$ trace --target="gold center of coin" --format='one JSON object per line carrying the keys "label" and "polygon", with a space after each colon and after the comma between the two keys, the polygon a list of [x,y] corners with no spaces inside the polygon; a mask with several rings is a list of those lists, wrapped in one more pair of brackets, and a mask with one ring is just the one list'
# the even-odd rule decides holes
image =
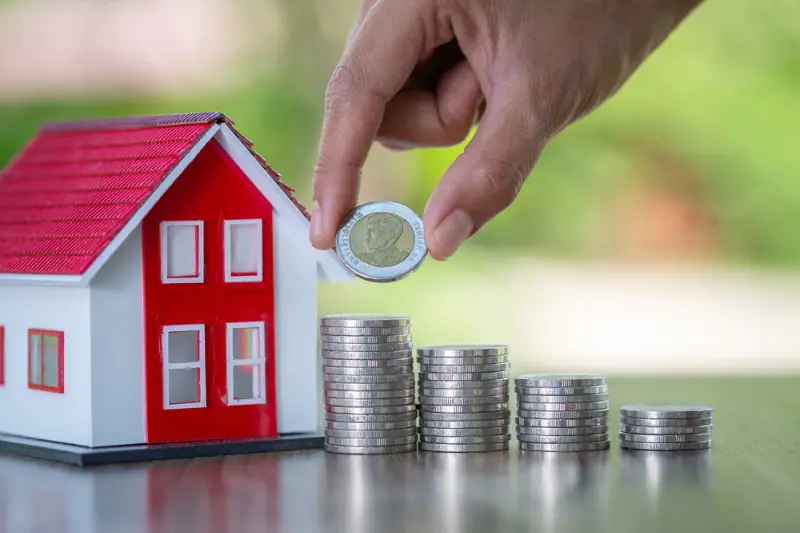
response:
{"label": "gold center of coin", "polygon": [[414,245],[414,236],[412,228],[406,220],[391,213],[382,212],[368,215],[356,222],[349,235],[351,249],[358,259],[369,265],[379,267],[389,267],[397,265],[408,257]]}

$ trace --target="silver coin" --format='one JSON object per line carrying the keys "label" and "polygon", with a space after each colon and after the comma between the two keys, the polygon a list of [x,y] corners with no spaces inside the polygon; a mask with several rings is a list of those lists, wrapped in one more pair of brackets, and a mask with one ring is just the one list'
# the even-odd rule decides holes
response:
{"label": "silver coin", "polygon": [[530,418],[526,418],[517,416],[515,420],[516,425],[520,427],[566,428],[581,427],[588,427],[607,426],[608,422],[608,418],[604,416],[592,418],[560,419]]}
{"label": "silver coin", "polygon": [[551,436],[581,436],[599,434],[604,434],[608,432],[608,425],[573,427],[543,427],[525,426],[517,425],[516,430],[517,434],[528,435]]}
{"label": "silver coin", "polygon": [[384,391],[363,391],[341,390],[325,390],[324,393],[325,398],[371,399],[406,398],[415,398],[415,391],[413,387],[410,388]]}
{"label": "silver coin", "polygon": [[398,366],[404,366],[413,369],[411,358],[390,358],[392,359],[370,360],[364,359],[360,360],[356,359],[324,359],[324,365],[327,366],[346,367],[357,368],[382,368]]}
{"label": "silver coin", "polygon": [[359,384],[388,383],[410,382],[413,386],[414,373],[408,373],[389,375],[349,375],[329,374],[325,373],[322,378],[324,382],[350,383]]}
{"label": "silver coin", "polygon": [[364,446],[360,447],[356,446],[340,446],[324,443],[324,450],[327,452],[341,454],[368,455],[375,454],[383,454],[404,453],[417,451],[417,442],[396,446]]}
{"label": "silver coin", "polygon": [[413,391],[414,385],[413,377],[399,381],[383,382],[378,383],[374,382],[359,383],[355,383],[347,381],[343,382],[324,381],[323,385],[326,391],[388,391],[405,390],[411,388]]}
{"label": "silver coin", "polygon": [[345,422],[325,421],[325,429],[336,430],[361,431],[395,430],[402,429],[409,429],[417,430],[416,418],[411,420],[392,422]]}
{"label": "silver coin", "polygon": [[608,401],[609,398],[607,394],[579,395],[527,395],[517,393],[517,402],[536,403],[551,403],[564,404],[589,402]]}
{"label": "silver coin", "polygon": [[487,452],[504,451],[509,449],[509,442],[481,444],[442,444],[423,442],[419,442],[419,451],[441,452],[452,453],[474,453]]}
{"label": "silver coin", "polygon": [[502,387],[508,387],[508,379],[478,380],[456,381],[428,381],[420,376],[419,383],[420,388],[433,389],[484,389]]}
{"label": "silver coin", "polygon": [[503,435],[499,435],[456,437],[442,437],[427,435],[420,435],[420,442],[439,444],[483,444],[507,442],[511,440],[511,434],[505,434]]}
{"label": "silver coin", "polygon": [[620,441],[620,447],[624,449],[637,450],[662,451],[683,451],[707,449],[711,447],[713,441],[709,440],[710,441],[698,442],[672,443],[656,443]]}
{"label": "silver coin", "polygon": [[559,444],[573,444],[609,441],[607,433],[599,433],[597,434],[592,434],[572,436],[554,436],[527,434],[517,434],[517,439],[519,442],[532,443]]}
{"label": "silver coin", "polygon": [[363,327],[359,328],[353,327],[335,327],[321,326],[320,331],[320,335],[334,335],[350,337],[373,336],[396,335],[403,335],[412,333],[410,326],[389,327]]}
{"label": "silver coin", "polygon": [[671,419],[665,418],[636,418],[623,416],[620,423],[631,425],[653,427],[679,427],[702,426],[712,425],[712,418],[686,418],[682,419],[672,418]]}
{"label": "silver coin", "polygon": [[502,426],[495,426],[483,428],[462,428],[458,429],[442,428],[433,428],[423,426],[419,428],[419,434],[422,435],[442,437],[474,437],[509,434],[509,430],[508,425]]}
{"label": "silver coin", "polygon": [[711,440],[712,436],[710,433],[698,434],[670,435],[629,434],[620,432],[618,436],[621,442],[641,442],[664,443],[702,442]]}
{"label": "silver coin", "polygon": [[375,407],[392,406],[415,405],[415,401],[414,397],[403,397],[399,398],[373,399],[375,398],[365,399],[335,398],[326,398],[326,405],[332,406],[351,407]]}
{"label": "silver coin", "polygon": [[478,381],[484,380],[508,379],[508,370],[504,371],[476,373],[439,373],[419,372],[419,377],[420,381]]}
{"label": "silver coin", "polygon": [[406,349],[406,350],[383,351],[379,352],[369,351],[358,352],[348,351],[332,351],[322,350],[321,355],[324,360],[337,360],[341,359],[348,360],[376,360],[399,359],[406,359],[412,356],[413,350]]}
{"label": "silver coin", "polygon": [[515,384],[519,387],[546,387],[550,388],[567,387],[584,387],[606,385],[606,380],[605,376],[589,374],[528,374],[518,376],[515,380]]}
{"label": "silver coin", "polygon": [[417,417],[416,411],[405,413],[379,414],[357,414],[337,413],[325,412],[325,418],[326,422],[363,423],[404,422],[402,421],[416,421]]}
{"label": "silver coin", "polygon": [[412,349],[414,343],[410,342],[382,343],[342,343],[320,342],[321,350],[341,352],[358,351],[390,351],[407,350]]}
{"label": "silver coin", "polygon": [[420,405],[438,405],[442,406],[473,405],[498,404],[507,405],[509,399],[507,394],[497,396],[479,396],[459,398],[453,397],[434,397],[420,396],[419,401]]}
{"label": "silver coin", "polygon": [[509,391],[507,387],[482,388],[464,389],[436,389],[419,387],[419,393],[420,397],[439,398],[461,398],[485,396],[506,396],[508,399]]}
{"label": "silver coin", "polygon": [[606,385],[579,387],[528,387],[515,385],[515,390],[518,394],[525,395],[563,396],[570,395],[583,395],[604,394],[608,394],[608,386]]}
{"label": "silver coin", "polygon": [[387,439],[413,436],[417,434],[417,430],[414,426],[409,428],[389,430],[380,430],[360,431],[346,430],[326,429],[324,433],[325,437],[330,438],[357,439]]}
{"label": "silver coin", "polygon": [[641,426],[622,424],[620,426],[620,432],[631,434],[656,435],[679,435],[702,434],[711,434],[713,425],[695,426],[669,427],[660,426]]}
{"label": "silver coin", "polygon": [[606,441],[582,443],[562,444],[532,443],[526,442],[519,442],[520,449],[527,451],[560,452],[581,452],[605,450],[610,448],[610,440],[604,440]]}
{"label": "silver coin", "polygon": [[343,407],[326,405],[324,410],[328,413],[337,414],[343,414],[364,415],[373,414],[377,415],[384,414],[403,414],[416,411],[416,404],[410,404],[408,405],[376,407]]}
{"label": "silver coin", "polygon": [[352,336],[330,335],[320,334],[320,341],[324,344],[374,344],[383,345],[397,343],[412,343],[412,334],[387,335],[379,336],[360,336],[356,337]]}
{"label": "silver coin", "polygon": [[382,282],[396,281],[409,275],[420,267],[428,253],[425,238],[422,218],[407,206],[392,201],[373,201],[361,205],[351,211],[344,219],[336,234],[336,251],[343,262],[356,276],[369,281]]}
{"label": "silver coin", "polygon": [[372,375],[385,375],[412,374],[414,368],[410,366],[391,366],[374,368],[366,367],[341,367],[322,365],[323,374],[332,375],[369,376]]}
{"label": "silver coin", "polygon": [[328,315],[321,318],[321,327],[365,328],[380,327],[411,327],[411,317],[403,315],[375,314],[345,314],[341,315]]}
{"label": "silver coin", "polygon": [[695,418],[709,418],[713,416],[713,408],[709,406],[681,404],[638,404],[622,406],[620,410],[621,416],[636,418],[660,419],[665,418],[672,419],[676,418],[680,419]]}
{"label": "silver coin", "polygon": [[517,415],[522,418],[566,419],[594,418],[607,417],[608,415],[609,409],[598,409],[596,410],[574,411],[544,411],[518,410]]}
{"label": "silver coin", "polygon": [[498,363],[494,364],[470,365],[426,365],[420,364],[419,367],[420,372],[431,373],[471,373],[494,372],[508,370],[510,366],[510,363]]}
{"label": "silver coin", "polygon": [[509,358],[507,355],[476,357],[427,357],[417,355],[417,362],[421,365],[480,365],[491,364],[508,363]]}
{"label": "silver coin", "polygon": [[490,356],[507,355],[509,352],[508,346],[504,344],[452,344],[430,345],[418,346],[417,351],[418,355],[424,357],[473,357]]}
{"label": "silver coin", "polygon": [[510,419],[510,410],[497,411],[462,413],[444,413],[438,412],[420,411],[420,425],[429,421],[477,421],[501,419],[506,420]]}
{"label": "silver coin", "polygon": [[599,401],[597,402],[563,403],[538,403],[518,402],[518,409],[529,411],[544,411],[548,412],[563,411],[588,411],[604,409],[609,409],[609,401]]}
{"label": "silver coin", "polygon": [[508,402],[503,402],[501,403],[497,403],[478,405],[450,405],[446,406],[438,405],[420,404],[420,412],[447,413],[474,413],[492,411],[508,411]]}
{"label": "silver coin", "polygon": [[411,435],[411,436],[384,438],[365,438],[361,439],[355,438],[347,438],[325,437],[325,442],[329,444],[341,446],[394,446],[413,443],[417,441],[416,435]]}
{"label": "silver coin", "polygon": [[[495,428],[507,428],[509,425],[509,418],[499,418],[492,420],[476,420],[452,421],[421,419],[419,427],[431,429],[472,429]],[[504,429],[503,433],[507,432]]]}

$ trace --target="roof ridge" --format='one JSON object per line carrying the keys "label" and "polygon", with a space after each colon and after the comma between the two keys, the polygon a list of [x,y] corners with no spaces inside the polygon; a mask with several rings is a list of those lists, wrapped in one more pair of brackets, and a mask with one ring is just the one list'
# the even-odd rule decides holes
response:
{"label": "roof ridge", "polygon": [[64,132],[90,130],[121,130],[197,124],[226,123],[232,124],[231,120],[222,112],[202,112],[194,113],[159,115],[127,116],[112,118],[101,118],[72,121],[58,121],[48,123],[41,127],[41,132]]}

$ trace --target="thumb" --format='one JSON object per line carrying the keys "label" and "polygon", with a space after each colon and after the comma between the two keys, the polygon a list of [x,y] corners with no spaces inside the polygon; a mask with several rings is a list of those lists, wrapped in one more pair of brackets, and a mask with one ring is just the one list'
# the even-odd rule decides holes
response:
{"label": "thumb", "polygon": [[476,133],[464,151],[449,168],[429,200],[424,215],[425,234],[430,254],[434,259],[443,260],[451,256],[465,240],[513,202],[541,154],[547,139],[545,131],[537,120],[530,104],[530,95],[524,94],[497,94],[489,101]]}

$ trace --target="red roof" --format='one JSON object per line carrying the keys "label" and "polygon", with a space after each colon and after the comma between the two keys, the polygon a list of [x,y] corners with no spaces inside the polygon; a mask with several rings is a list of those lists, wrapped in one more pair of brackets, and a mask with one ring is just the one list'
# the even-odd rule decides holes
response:
{"label": "red roof", "polygon": [[230,120],[220,112],[150,117],[140,117],[51,124],[44,127],[27,147],[0,174],[0,273],[67,275],[82,275],[187,153],[214,124],[223,123],[228,125],[307,218],[309,214],[293,196],[293,190],[280,180],[280,176],[252,149],[252,143],[237,131]]}

